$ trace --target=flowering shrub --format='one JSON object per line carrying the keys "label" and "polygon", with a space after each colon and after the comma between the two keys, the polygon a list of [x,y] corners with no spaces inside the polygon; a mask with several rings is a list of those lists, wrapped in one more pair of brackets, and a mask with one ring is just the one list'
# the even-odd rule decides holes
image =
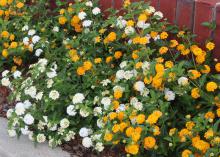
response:
{"label": "flowering shrub", "polygon": [[[15,70],[11,71],[5,70],[2,74],[1,84],[11,89],[10,100],[16,103],[15,108],[8,111],[7,115],[9,119],[8,130],[10,137],[23,134],[28,135],[30,139],[38,143],[42,143],[48,140],[50,146],[54,147],[72,139],[77,135],[82,136],[82,144],[87,148],[93,148],[101,153],[105,145],[124,147],[124,153],[129,155],[140,156],[144,154],[151,156],[180,156],[184,157],[219,156],[220,148],[219,122],[220,112],[219,76],[220,64],[211,60],[211,54],[215,44],[208,40],[204,49],[193,41],[193,35],[186,30],[181,31],[175,26],[171,25],[163,18],[163,14],[147,4],[142,2],[135,3],[125,0],[123,8],[124,15],[120,16],[113,8],[107,20],[103,15],[96,1],[77,1],[73,4],[65,5],[60,2],[60,11],[54,10],[49,18],[47,16],[39,18],[41,23],[30,22],[21,26],[23,33],[21,33],[22,45],[35,52],[35,56],[40,57],[37,61],[32,63],[27,70],[21,71]],[[26,52],[27,49],[22,48],[20,52]],[[210,73],[213,66],[214,72]]]}

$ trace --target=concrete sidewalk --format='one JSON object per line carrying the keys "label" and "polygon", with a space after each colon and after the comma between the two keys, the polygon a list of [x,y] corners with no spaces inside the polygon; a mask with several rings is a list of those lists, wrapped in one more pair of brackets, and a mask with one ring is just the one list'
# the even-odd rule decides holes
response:
{"label": "concrete sidewalk", "polygon": [[36,148],[33,143],[34,142],[29,141],[28,137],[22,136],[21,136],[19,140],[16,138],[10,138],[7,133],[7,120],[2,118],[0,118],[0,157],[70,157],[70,155],[66,152],[62,151],[61,148],[52,149],[48,147],[49,146],[45,143],[46,144],[38,144]]}

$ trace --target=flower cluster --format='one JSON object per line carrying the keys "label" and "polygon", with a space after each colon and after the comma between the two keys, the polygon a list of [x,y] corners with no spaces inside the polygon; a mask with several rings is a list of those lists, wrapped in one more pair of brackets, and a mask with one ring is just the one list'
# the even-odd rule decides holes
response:
{"label": "flower cluster", "polygon": [[[83,146],[87,148],[93,148],[100,153],[106,145],[123,147],[123,154],[138,156],[179,156],[186,157],[219,156],[220,148],[219,122],[220,112],[220,81],[219,77],[220,65],[217,60],[211,58],[215,45],[211,40],[207,40],[204,48],[193,41],[194,36],[187,30],[183,31],[165,21],[162,13],[146,3],[142,2],[131,3],[129,0],[125,0],[122,11],[125,15],[119,16],[120,11],[112,9],[107,19],[99,8],[98,1],[78,0],[73,3],[58,6],[58,8],[48,12],[48,16],[35,17],[40,23],[30,21],[19,26],[22,33],[18,33],[20,41],[17,45],[21,52],[30,53],[34,52],[36,58],[30,61],[32,63],[28,67],[21,71],[14,69],[10,71],[6,70],[2,72],[1,84],[11,89],[10,100],[15,102],[15,108],[8,110],[7,116],[9,120],[8,127],[9,136],[28,135],[31,140],[41,143],[49,140],[49,145],[53,147],[74,139],[77,135],[81,137]],[[16,45],[11,38],[12,34],[4,31],[1,36],[11,44],[5,49],[3,54],[7,57],[7,51]]]}

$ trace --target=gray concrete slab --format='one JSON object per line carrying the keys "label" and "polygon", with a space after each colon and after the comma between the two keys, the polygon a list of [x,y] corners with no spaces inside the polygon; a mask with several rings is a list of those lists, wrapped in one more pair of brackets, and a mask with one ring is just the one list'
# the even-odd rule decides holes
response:
{"label": "gray concrete slab", "polygon": [[7,133],[7,120],[2,118],[0,118],[0,157],[70,157],[70,155],[66,152],[62,151],[61,148],[57,148],[53,149],[49,147],[48,146],[45,142],[45,144],[38,144],[36,148],[33,143],[25,136],[21,136],[19,140],[16,138],[10,138]]}

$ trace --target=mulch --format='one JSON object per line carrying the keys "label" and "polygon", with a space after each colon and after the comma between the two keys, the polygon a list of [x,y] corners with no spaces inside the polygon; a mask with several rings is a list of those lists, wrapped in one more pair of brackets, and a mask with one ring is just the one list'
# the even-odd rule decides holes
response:
{"label": "mulch", "polygon": [[14,104],[9,104],[7,100],[7,96],[8,97],[10,92],[8,88],[1,86],[0,87],[0,117],[6,117],[7,110],[14,107]]}

